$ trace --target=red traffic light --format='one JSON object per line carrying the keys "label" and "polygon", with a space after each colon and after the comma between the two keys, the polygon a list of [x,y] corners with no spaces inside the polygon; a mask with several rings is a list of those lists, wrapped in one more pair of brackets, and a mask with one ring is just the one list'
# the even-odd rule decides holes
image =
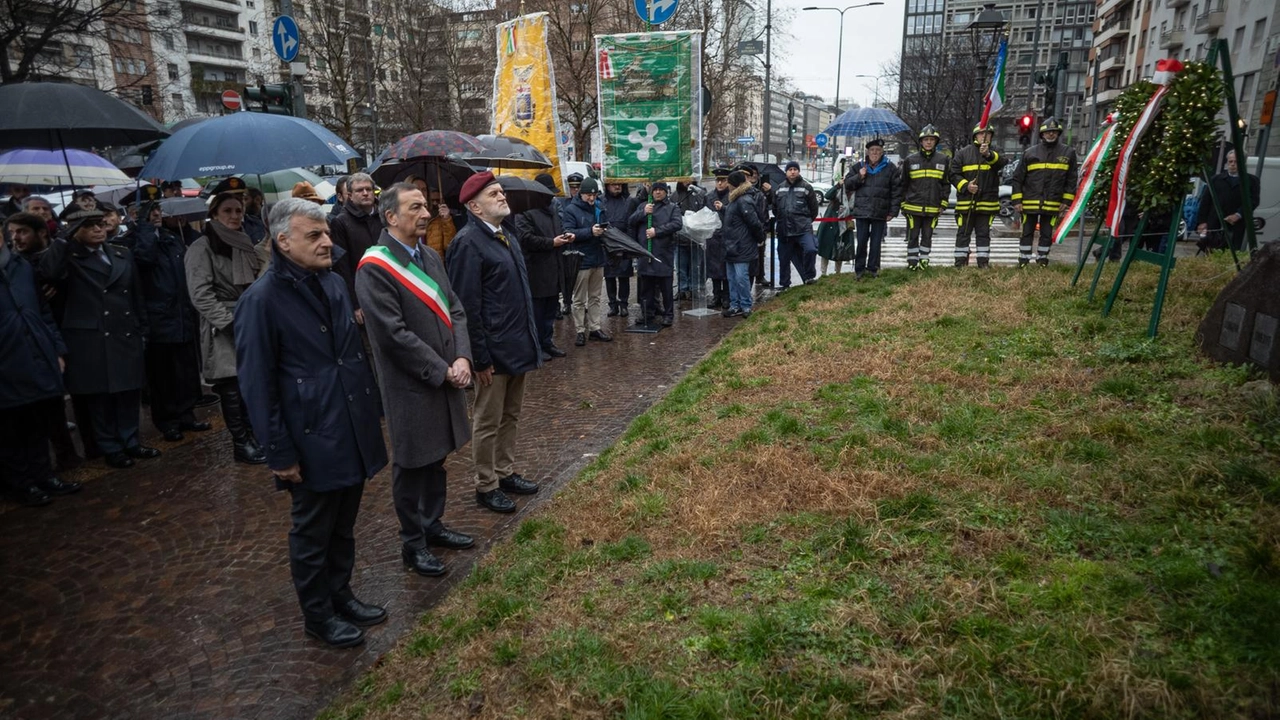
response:
{"label": "red traffic light", "polygon": [[1020,132],[1026,133],[1029,132],[1034,124],[1034,116],[1030,114],[1026,114],[1019,119],[1018,123]]}

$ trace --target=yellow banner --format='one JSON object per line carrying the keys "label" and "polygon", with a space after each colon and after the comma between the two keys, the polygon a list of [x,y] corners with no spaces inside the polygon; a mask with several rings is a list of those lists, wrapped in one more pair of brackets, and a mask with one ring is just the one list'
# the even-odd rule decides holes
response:
{"label": "yellow banner", "polygon": [[554,166],[548,170],[492,170],[497,174],[517,175],[531,179],[543,171],[554,177],[561,192],[566,190],[559,149],[561,133],[557,110],[554,73],[547,41],[548,13],[541,12],[522,16],[497,26],[498,54],[495,74],[492,134],[522,139],[541,151]]}

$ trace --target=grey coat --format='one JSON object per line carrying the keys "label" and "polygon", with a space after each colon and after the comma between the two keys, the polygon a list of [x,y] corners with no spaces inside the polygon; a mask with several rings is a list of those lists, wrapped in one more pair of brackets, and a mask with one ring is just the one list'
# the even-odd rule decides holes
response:
{"label": "grey coat", "polygon": [[[466,444],[471,436],[465,393],[447,382],[446,371],[458,357],[472,359],[466,318],[461,301],[453,291],[440,256],[424,244],[419,244],[427,273],[439,286],[449,303],[452,328],[445,324],[428,306],[380,266],[367,264],[356,270],[355,285],[378,372],[395,465],[414,469],[436,462]],[[410,254],[384,229],[378,244],[389,248],[402,267],[411,263]]]}
{"label": "grey coat", "polygon": [[[237,301],[246,288],[232,284],[232,260],[213,251],[206,236],[202,236],[188,248],[185,257],[185,270],[190,299],[200,318],[199,342],[202,360],[202,375],[209,382],[237,377],[233,321],[233,311]],[[265,248],[261,243],[258,247],[263,259],[263,271],[268,267]]]}

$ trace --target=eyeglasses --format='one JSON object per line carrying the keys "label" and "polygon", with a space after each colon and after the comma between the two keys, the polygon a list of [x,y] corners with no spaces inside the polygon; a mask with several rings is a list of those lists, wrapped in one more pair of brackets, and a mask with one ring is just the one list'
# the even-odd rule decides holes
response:
{"label": "eyeglasses", "polygon": [[105,221],[98,219],[91,219],[83,222],[81,227],[88,228],[94,228],[105,227],[106,225]]}

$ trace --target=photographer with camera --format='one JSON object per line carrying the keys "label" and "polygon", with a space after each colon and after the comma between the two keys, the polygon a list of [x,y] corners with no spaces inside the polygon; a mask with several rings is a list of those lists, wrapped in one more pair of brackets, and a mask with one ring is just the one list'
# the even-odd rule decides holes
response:
{"label": "photographer with camera", "polygon": [[613,340],[610,334],[601,329],[601,307],[604,294],[604,277],[605,255],[601,238],[606,226],[601,224],[601,210],[597,203],[599,195],[599,183],[593,178],[584,178],[580,186],[577,196],[561,207],[560,218],[565,232],[574,235],[573,248],[582,253],[573,294],[572,315],[576,330],[575,346],[584,346],[588,339],[606,342]]}

